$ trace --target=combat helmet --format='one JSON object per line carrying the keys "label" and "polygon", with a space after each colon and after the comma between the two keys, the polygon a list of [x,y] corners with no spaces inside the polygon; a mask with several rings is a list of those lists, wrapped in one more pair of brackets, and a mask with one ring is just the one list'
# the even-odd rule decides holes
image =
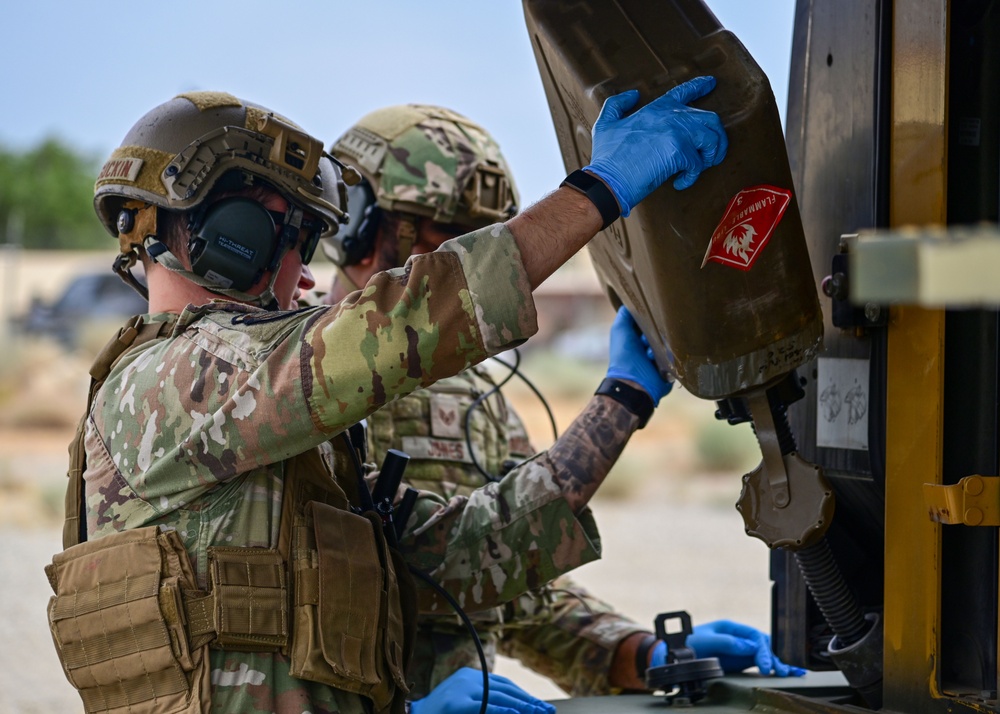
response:
{"label": "combat helmet", "polygon": [[[266,108],[221,92],[194,92],[181,94],[151,110],[134,125],[102,168],[95,185],[94,209],[109,232],[119,238],[121,254],[114,269],[127,281],[139,251],[144,250],[158,262],[215,292],[262,305],[273,297],[274,270],[283,253],[280,239],[261,237],[269,242],[259,252],[256,246],[228,246],[203,270],[187,271],[156,238],[156,208],[177,211],[199,209],[220,179],[265,182],[285,196],[291,207],[281,226],[301,228],[306,213],[317,219],[309,225],[312,248],[321,236],[332,236],[345,219],[345,168],[324,151],[322,143],[282,116]],[[250,274],[237,275],[237,287],[218,267],[221,261],[239,261],[254,255],[253,271],[272,271],[271,283],[262,297],[244,293]],[[354,169],[346,169],[347,179],[360,180]],[[265,265],[257,252],[269,253]]]}
{"label": "combat helmet", "polygon": [[[325,254],[339,265],[350,265],[371,252],[373,220],[364,221],[370,204],[382,210],[431,219],[436,222],[477,228],[508,219],[517,212],[518,194],[511,172],[496,141],[483,127],[458,113],[442,107],[418,104],[405,104],[378,109],[363,117],[334,143],[331,152],[336,158],[359,169],[365,181],[348,190],[353,221],[340,234],[322,243]],[[410,251],[403,249],[401,259],[405,260]]]}

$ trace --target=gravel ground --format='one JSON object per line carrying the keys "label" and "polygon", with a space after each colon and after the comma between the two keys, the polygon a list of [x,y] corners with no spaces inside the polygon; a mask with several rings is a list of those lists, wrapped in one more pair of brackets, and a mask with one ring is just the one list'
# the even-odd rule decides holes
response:
{"label": "gravel ground", "polygon": [[47,625],[45,611],[48,600],[52,593],[43,570],[51,555],[61,549],[61,532],[55,528],[20,529],[6,526],[0,527],[0,539],[5,546],[0,552],[0,569],[4,574],[0,587],[0,657],[0,712],[11,714],[36,714],[56,712],[83,712],[78,694],[67,683],[57,658]]}

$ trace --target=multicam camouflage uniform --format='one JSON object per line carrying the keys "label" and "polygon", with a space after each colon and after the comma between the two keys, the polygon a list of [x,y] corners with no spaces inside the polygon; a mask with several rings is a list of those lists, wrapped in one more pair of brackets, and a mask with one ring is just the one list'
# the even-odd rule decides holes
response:
{"label": "multicam camouflage uniform", "polygon": [[[146,319],[172,323],[167,335],[125,352],[97,394],[86,426],[86,507],[90,539],[151,524],[176,530],[190,554],[200,586],[205,587],[207,550],[210,546],[275,547],[282,505],[283,466],[287,458],[325,444],[330,438],[398,396],[462,370],[525,339],[536,329],[534,308],[515,242],[506,228],[498,224],[450,242],[433,254],[415,257],[406,268],[380,275],[342,304],[275,314],[232,302],[217,302],[173,316],[161,314]],[[447,502],[429,495],[420,500],[412,518],[413,536],[402,544],[420,567],[433,575],[470,610],[492,607],[598,556],[597,533],[588,511],[574,516],[545,464],[538,460],[512,478]],[[288,659],[279,654],[211,650],[212,704],[216,711],[361,714],[367,709],[361,697],[290,676]],[[433,594],[421,593],[422,609],[442,611]],[[507,280],[496,279],[502,264]]]}
{"label": "multicam camouflage uniform", "polygon": [[[411,456],[404,480],[416,488],[436,492],[445,497],[468,496],[487,481],[476,462],[490,475],[515,474],[524,467],[516,466],[535,453],[520,417],[498,391],[480,401],[466,421],[468,409],[496,386],[485,368],[476,366],[459,375],[446,379],[387,405],[368,418],[370,451],[378,464],[389,448],[400,449]],[[552,584],[520,597],[502,607],[471,615],[491,665],[497,652],[520,660],[524,665],[549,678],[574,697],[609,693],[608,674],[617,645],[630,634],[648,630],[621,615],[565,577]],[[424,695],[460,666],[481,667],[475,644],[457,616],[446,614],[422,617],[409,675],[414,682],[414,696]]]}

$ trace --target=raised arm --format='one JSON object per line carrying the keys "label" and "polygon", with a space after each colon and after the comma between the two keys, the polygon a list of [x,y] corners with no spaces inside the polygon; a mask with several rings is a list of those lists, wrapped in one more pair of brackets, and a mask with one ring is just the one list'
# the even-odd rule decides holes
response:
{"label": "raised arm", "polygon": [[709,93],[716,85],[713,77],[698,77],[678,86],[635,112],[627,113],[638,103],[639,91],[631,90],[608,98],[593,128],[591,162],[581,170],[601,181],[586,188],[589,179],[573,180],[506,223],[520,248],[531,288],[535,288],[600,230],[621,215],[628,216],[632,208],[675,174],[674,188],[681,190],[691,186],[703,170],[722,162],[729,144],[721,121],[715,113],[691,108],[686,104]]}

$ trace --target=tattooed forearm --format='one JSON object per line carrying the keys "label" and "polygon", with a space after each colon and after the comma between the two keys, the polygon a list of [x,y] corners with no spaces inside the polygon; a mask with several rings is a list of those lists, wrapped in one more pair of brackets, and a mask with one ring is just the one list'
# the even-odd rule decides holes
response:
{"label": "tattooed forearm", "polygon": [[561,484],[566,499],[576,513],[584,507],[603,481],[638,425],[638,418],[619,403],[605,396],[594,396],[585,409],[547,452],[556,481]]}

